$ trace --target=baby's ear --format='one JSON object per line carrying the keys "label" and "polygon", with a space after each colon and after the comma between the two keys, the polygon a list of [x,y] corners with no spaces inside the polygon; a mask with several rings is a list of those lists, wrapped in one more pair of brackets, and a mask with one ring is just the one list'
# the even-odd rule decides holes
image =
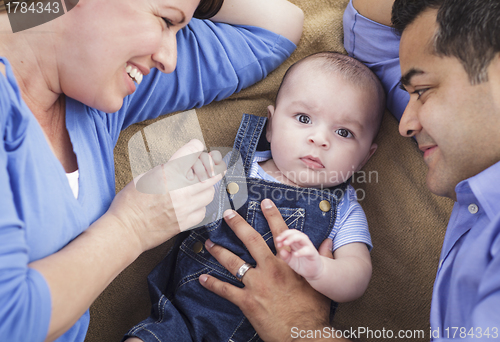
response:
{"label": "baby's ear", "polygon": [[361,164],[359,168],[360,169],[364,166],[375,152],[377,149],[378,145],[375,143],[373,143],[370,148],[369,152],[366,157]]}
{"label": "baby's ear", "polygon": [[266,130],[266,138],[269,143],[271,143],[272,131],[272,117],[274,113],[275,109],[272,105],[269,105],[267,108],[267,118],[268,120]]}

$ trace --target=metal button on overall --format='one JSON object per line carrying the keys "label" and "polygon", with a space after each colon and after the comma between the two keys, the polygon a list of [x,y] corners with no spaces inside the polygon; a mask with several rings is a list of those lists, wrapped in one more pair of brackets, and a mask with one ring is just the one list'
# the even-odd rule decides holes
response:
{"label": "metal button on overall", "polygon": [[326,200],[322,200],[319,204],[319,208],[324,212],[328,212],[331,208],[331,206],[330,202]]}
{"label": "metal button on overall", "polygon": [[227,185],[227,192],[232,195],[236,194],[239,190],[239,187],[237,183],[233,182]]}
{"label": "metal button on overall", "polygon": [[200,253],[203,249],[203,243],[199,241],[197,241],[193,246],[193,250],[196,254]]}

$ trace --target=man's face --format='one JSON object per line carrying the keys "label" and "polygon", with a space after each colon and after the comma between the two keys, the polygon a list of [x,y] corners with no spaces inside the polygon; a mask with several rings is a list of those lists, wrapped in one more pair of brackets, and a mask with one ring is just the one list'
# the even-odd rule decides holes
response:
{"label": "man's face", "polygon": [[459,60],[454,57],[439,57],[433,54],[432,43],[437,28],[436,19],[437,10],[428,10],[419,16],[402,34],[400,46],[400,60],[404,86],[410,94],[410,100],[400,123],[400,133],[404,136],[414,136],[424,154],[424,160],[428,167],[427,184],[430,190],[437,195],[446,196],[456,200],[455,187],[460,181],[472,177],[500,160],[500,58],[498,54],[488,68],[489,81],[478,85],[471,85],[468,76]]}

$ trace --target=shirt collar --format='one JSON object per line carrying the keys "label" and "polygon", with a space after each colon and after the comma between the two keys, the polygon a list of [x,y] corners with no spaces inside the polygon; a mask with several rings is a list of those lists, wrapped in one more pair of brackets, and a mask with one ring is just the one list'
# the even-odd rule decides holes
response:
{"label": "shirt collar", "polygon": [[492,220],[497,216],[500,211],[500,162],[497,163],[484,170],[478,174],[457,184],[456,188],[457,200],[460,203],[463,198],[463,193],[466,192],[468,187],[477,199],[479,207],[484,210],[489,219]]}

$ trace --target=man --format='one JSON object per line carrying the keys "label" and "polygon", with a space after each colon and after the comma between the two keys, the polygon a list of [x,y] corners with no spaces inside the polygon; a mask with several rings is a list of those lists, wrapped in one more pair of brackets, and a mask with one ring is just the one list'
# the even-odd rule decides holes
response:
{"label": "man", "polygon": [[[388,93],[388,107],[396,117],[400,117],[402,109],[406,105],[400,121],[400,134],[415,138],[428,166],[427,184],[432,193],[453,199],[455,204],[447,229],[435,282],[431,307],[431,328],[440,334],[434,341],[443,341],[454,338],[468,339],[499,338],[500,318],[500,197],[500,2],[489,0],[395,0],[391,21],[400,34],[389,39],[376,34],[391,36],[391,29],[366,18],[388,25],[390,21],[388,9],[392,7],[393,0],[355,0],[344,16],[345,43],[347,51],[367,64],[379,75]],[[321,301],[308,292],[300,293],[299,279],[295,280],[288,276],[289,287],[293,294],[294,301],[288,301],[283,313],[277,312],[285,295],[273,301],[254,280],[262,276],[264,267],[258,267],[248,272],[244,289],[234,289],[209,277],[200,279],[208,288],[238,304],[256,327],[260,335],[267,341],[282,341],[291,340],[289,327],[301,325],[310,329],[320,329],[327,312],[321,316],[310,303]],[[243,262],[215,245],[210,250],[232,271],[236,272]],[[288,270],[278,261],[266,256],[261,262],[273,260],[267,279],[270,284],[288,274]],[[232,226],[242,232],[240,238],[249,244],[257,240],[239,218],[235,216]],[[270,225],[285,229],[272,207],[268,212],[271,218]],[[314,311],[313,322],[303,323],[299,316],[306,316]],[[397,87],[398,83],[409,93],[409,98]],[[399,57],[391,55],[399,43]],[[283,332],[272,331],[271,326],[279,326]],[[401,73],[395,71],[399,61]]]}

